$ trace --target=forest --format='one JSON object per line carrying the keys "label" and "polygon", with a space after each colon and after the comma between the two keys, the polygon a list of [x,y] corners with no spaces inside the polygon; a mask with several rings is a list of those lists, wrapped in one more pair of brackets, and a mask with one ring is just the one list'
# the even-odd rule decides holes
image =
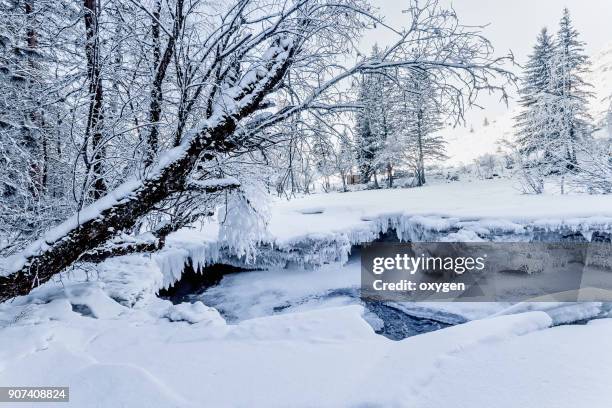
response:
{"label": "forest", "polygon": [[[385,24],[370,4],[362,0],[323,1],[305,0],[295,2],[247,0],[215,5],[202,1],[85,1],[82,7],[70,1],[3,1],[1,32],[2,111],[0,247],[4,277],[0,278],[1,300],[23,294],[80,260],[101,260],[114,255],[160,249],[170,233],[213,214],[221,201],[227,214],[261,224],[257,191],[308,192],[312,177],[328,177],[332,167],[346,178],[355,156],[364,182],[386,169],[390,187],[396,157],[414,166],[421,184],[425,181],[424,157],[443,155],[442,142],[433,133],[443,119],[458,122],[480,92],[498,92],[503,98],[516,77],[506,66],[512,56],[496,56],[489,41],[474,27],[462,26],[453,10],[442,7],[436,0],[409,3],[404,29],[387,28],[394,39],[390,46],[374,49],[371,55],[356,54],[356,40],[367,28]],[[341,119],[350,113],[356,117],[356,136],[351,138]],[[229,245],[250,246],[248,234],[233,235],[241,241]],[[355,62],[345,63],[350,54],[357,55]]]}

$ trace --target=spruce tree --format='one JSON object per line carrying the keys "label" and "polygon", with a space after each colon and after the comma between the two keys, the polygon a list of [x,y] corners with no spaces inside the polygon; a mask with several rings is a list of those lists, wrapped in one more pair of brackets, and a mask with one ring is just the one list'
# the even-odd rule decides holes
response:
{"label": "spruce tree", "polygon": [[517,140],[520,152],[526,157],[532,156],[539,163],[550,160],[553,142],[558,136],[554,134],[553,123],[552,95],[553,81],[553,62],[555,55],[554,42],[547,29],[543,28],[537,38],[535,45],[527,63],[519,92],[521,97],[519,101],[522,111],[516,118]]}
{"label": "spruce tree", "polygon": [[372,130],[371,122],[372,120],[372,112],[375,101],[372,90],[370,87],[374,82],[371,74],[364,74],[359,85],[359,90],[358,103],[363,107],[357,112],[356,119],[356,157],[362,183],[368,183],[372,177],[375,171],[377,153],[380,149],[380,144]]}
{"label": "spruce tree", "polygon": [[592,120],[588,112],[588,100],[593,94],[587,89],[592,86],[584,81],[583,76],[588,73],[590,62],[584,50],[585,43],[579,40],[579,32],[573,27],[568,8],[564,8],[555,46],[555,51],[553,83],[553,89],[555,109],[555,127],[559,134],[559,138],[567,168],[574,169],[577,164],[577,150],[585,143],[589,133],[589,127]]}

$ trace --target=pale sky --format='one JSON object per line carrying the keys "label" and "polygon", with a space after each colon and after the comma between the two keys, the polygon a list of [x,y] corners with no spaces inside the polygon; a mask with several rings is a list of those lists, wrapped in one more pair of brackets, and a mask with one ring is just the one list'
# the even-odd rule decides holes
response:
{"label": "pale sky", "polygon": [[[595,54],[606,46],[612,44],[612,0],[449,0],[442,0],[452,4],[461,22],[468,25],[490,24],[483,31],[491,41],[498,54],[507,54],[508,50],[512,50],[518,63],[523,64],[531,51],[537,35],[541,28],[547,26],[552,33],[556,33],[563,8],[568,7],[576,28],[580,32],[582,40],[587,43],[586,49],[589,54]],[[402,25],[402,20],[408,17],[400,12],[409,2],[404,0],[373,0],[373,4],[379,7],[388,24],[396,27]],[[393,37],[389,32],[380,29],[367,34],[362,43],[364,49],[369,49],[376,42],[383,44],[393,41]],[[494,117],[506,111],[505,105],[497,103],[497,98],[483,98],[481,102],[486,108],[488,117]],[[476,120],[481,120],[482,114],[474,112],[471,116]],[[516,67],[517,73],[520,74],[520,68]]]}

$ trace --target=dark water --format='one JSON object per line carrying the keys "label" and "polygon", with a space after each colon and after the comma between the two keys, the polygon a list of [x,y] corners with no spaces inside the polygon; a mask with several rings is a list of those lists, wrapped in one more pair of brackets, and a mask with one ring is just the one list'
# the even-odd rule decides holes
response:
{"label": "dark water", "polygon": [[220,264],[213,264],[206,267],[201,270],[196,270],[188,263],[180,276],[182,277],[170,287],[166,289],[162,289],[158,292],[158,296],[163,299],[169,300],[174,304],[178,304],[184,302],[191,302],[197,300],[195,297],[211,287],[218,285],[225,275],[249,271],[249,269],[242,268],[230,265]]}
{"label": "dark water", "polygon": [[375,315],[384,322],[383,328],[375,328],[375,332],[384,336],[392,340],[401,340],[413,336],[441,329],[466,322],[466,319],[461,316],[439,311],[431,311],[432,316],[427,318],[414,315],[397,307],[395,303],[391,302],[374,301],[369,299],[361,299],[359,295],[359,289],[337,289],[326,294],[324,298],[331,298],[339,296],[354,298],[357,302],[362,303],[367,310]]}
{"label": "dark water", "polygon": [[401,340],[405,338],[437,330],[451,326],[451,324],[429,319],[412,316],[404,312],[383,303],[377,302],[375,303],[368,303],[366,306],[370,312],[375,313],[384,323],[383,328],[375,331],[378,333],[392,340]]}
{"label": "dark water", "polygon": [[[340,288],[328,292],[312,294],[306,298],[280,303],[271,309],[272,314],[281,313],[294,306],[302,304],[329,300],[335,298],[348,298],[354,300],[354,303],[361,304],[371,313],[372,313],[385,323],[382,328],[375,328],[376,333],[393,340],[401,340],[408,337],[437,330],[465,322],[465,318],[447,313],[431,310],[432,317],[428,318],[413,315],[397,307],[391,302],[384,302],[361,299],[359,288]],[[206,290],[220,284],[225,275],[246,273],[250,270],[224,264],[214,264],[197,271],[191,265],[186,265],[180,280],[171,287],[160,291],[157,296],[171,301],[175,304],[200,300],[209,306],[216,307],[223,316],[229,321],[237,321],[231,310],[226,310],[215,302],[215,297],[206,298]],[[350,262],[359,262],[359,248],[353,248]],[[435,319],[439,315],[440,319]]]}

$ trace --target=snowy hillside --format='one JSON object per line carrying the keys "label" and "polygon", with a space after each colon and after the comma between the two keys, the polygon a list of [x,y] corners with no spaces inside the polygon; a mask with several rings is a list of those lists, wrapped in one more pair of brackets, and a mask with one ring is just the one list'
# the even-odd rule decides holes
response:
{"label": "snowy hillside", "polygon": [[590,105],[590,109],[591,113],[597,122],[605,118],[606,113],[610,105],[609,99],[612,95],[612,43],[592,58],[592,70],[589,76],[586,77],[587,81],[593,85],[593,91],[595,95]]}
{"label": "snowy hillside", "polygon": [[458,127],[454,129],[443,129],[442,134],[448,143],[447,148],[448,160],[443,163],[446,165],[458,165],[462,164],[466,165],[470,164],[477,158],[486,154],[495,154],[500,146],[500,142],[504,140],[512,140],[514,133],[513,127],[514,123],[514,117],[517,113],[516,109],[510,107],[508,113],[491,119],[488,127],[482,124],[474,125],[474,132],[470,132],[469,127]]}
{"label": "snowy hillside", "polygon": [[[514,117],[518,114],[519,110],[515,100],[510,103],[506,113],[489,119],[489,125],[485,127],[483,123],[470,124],[466,127],[448,128],[443,130],[442,134],[448,142],[447,150],[450,157],[445,163],[449,165],[470,164],[473,160],[482,155],[496,152],[499,146],[499,142],[503,140],[512,140],[514,136]],[[612,43],[591,58],[591,72],[586,78],[587,82],[593,85],[592,91],[594,96],[590,101],[589,110],[597,125],[605,119],[610,103],[609,98],[612,94]],[[470,126],[473,126],[474,132],[470,132]]]}

